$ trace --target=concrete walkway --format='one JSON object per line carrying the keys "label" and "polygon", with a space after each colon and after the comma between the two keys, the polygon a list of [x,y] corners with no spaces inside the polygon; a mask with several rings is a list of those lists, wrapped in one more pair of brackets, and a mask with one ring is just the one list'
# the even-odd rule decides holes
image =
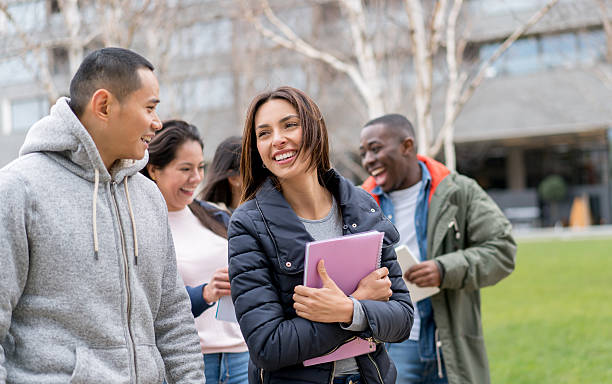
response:
{"label": "concrete walkway", "polygon": [[519,241],[560,240],[573,240],[584,239],[607,238],[612,239],[612,225],[604,225],[602,226],[593,226],[585,228],[567,228],[563,227],[557,228],[546,228],[516,229],[513,232],[514,238]]}

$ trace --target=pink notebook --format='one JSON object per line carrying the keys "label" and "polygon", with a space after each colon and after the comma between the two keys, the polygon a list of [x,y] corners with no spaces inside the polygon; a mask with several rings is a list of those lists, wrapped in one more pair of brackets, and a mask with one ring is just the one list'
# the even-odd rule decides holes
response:
{"label": "pink notebook", "polygon": [[[322,282],[317,271],[318,260],[324,259],[327,272],[342,291],[348,295],[354,292],[360,280],[380,266],[381,251],[384,234],[376,230],[367,232],[319,241],[311,242],[306,245],[304,271],[304,286],[318,288],[322,287]],[[303,364],[307,366],[353,357],[374,351],[376,347],[375,343],[359,338],[357,338],[342,345],[332,352],[318,357],[306,360]]]}

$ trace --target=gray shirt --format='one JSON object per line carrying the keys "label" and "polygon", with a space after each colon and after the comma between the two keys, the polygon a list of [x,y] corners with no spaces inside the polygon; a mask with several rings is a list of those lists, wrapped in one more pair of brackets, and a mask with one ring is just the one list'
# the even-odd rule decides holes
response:
{"label": "gray shirt", "polygon": [[[332,195],[332,206],[327,216],[321,219],[313,220],[299,218],[311,236],[318,241],[343,236],[342,223],[342,217],[337,205],[336,199]],[[354,331],[364,331],[368,326],[363,308],[359,301],[351,297],[354,303],[353,310],[353,320],[351,324],[339,324],[343,329]],[[335,376],[342,376],[350,374],[359,373],[358,367],[355,358],[349,358],[336,361]]]}

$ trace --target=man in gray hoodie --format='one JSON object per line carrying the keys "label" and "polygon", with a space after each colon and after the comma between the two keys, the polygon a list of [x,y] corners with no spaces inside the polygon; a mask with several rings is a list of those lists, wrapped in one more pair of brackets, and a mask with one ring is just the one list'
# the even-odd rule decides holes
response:
{"label": "man in gray hoodie", "polygon": [[165,376],[168,383],[204,383],[203,361],[186,291],[177,273],[173,244],[167,222],[166,206],[158,188],[138,171],[147,164],[147,144],[162,126],[155,109],[159,101],[159,87],[151,64],[138,54],[121,48],[105,48],[87,55],[71,82],[69,98],[60,98],[47,116],[35,124],[28,133],[19,158],[0,170],[0,383],[161,383]]}

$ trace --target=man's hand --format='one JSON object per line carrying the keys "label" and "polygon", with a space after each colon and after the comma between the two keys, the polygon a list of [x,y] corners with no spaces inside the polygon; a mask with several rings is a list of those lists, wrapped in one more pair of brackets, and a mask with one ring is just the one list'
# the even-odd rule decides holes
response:
{"label": "man's hand", "polygon": [[416,285],[420,287],[439,287],[441,283],[440,271],[435,261],[433,260],[427,260],[411,267],[406,271],[404,275],[407,280]]}
{"label": "man's hand", "polygon": [[322,280],[323,284],[323,288],[312,288],[299,285],[294,288],[293,300],[295,301],[294,305],[297,315],[308,320],[326,323],[342,322],[343,323],[352,323],[353,309],[353,301],[342,292],[335,283],[328,275],[324,266],[324,261],[321,259],[317,265],[317,270]]}
{"label": "man's hand", "polygon": [[392,294],[391,286],[391,282],[388,276],[389,272],[385,266],[372,272],[362,279],[359,283],[356,290],[350,295],[358,300],[365,300],[388,301]]}
{"label": "man's hand", "polygon": [[224,267],[216,270],[211,278],[209,283],[204,287],[203,292],[203,296],[204,300],[208,303],[212,303],[218,301],[220,297],[231,295],[229,277],[228,272],[228,268]]}

